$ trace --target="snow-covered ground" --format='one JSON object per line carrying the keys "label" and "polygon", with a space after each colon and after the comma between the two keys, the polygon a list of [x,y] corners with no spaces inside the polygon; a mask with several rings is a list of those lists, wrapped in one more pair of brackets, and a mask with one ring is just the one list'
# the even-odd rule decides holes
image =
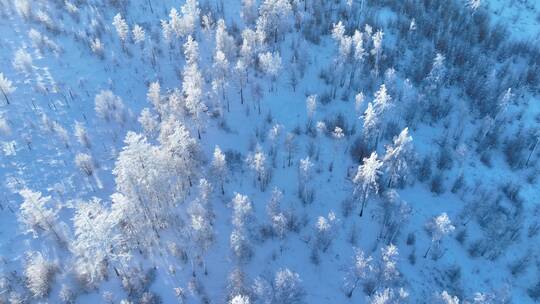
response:
{"label": "snow-covered ground", "polygon": [[[136,303],[459,303],[531,303],[540,300],[538,245],[540,185],[538,180],[539,107],[539,4],[533,1],[484,0],[476,11],[462,1],[291,1],[199,1],[197,17],[190,16],[184,1],[127,0],[51,1],[0,0],[0,99],[5,102],[0,109],[0,303],[92,303],[129,301]],[[400,154],[398,176],[391,180],[389,148],[399,134],[412,136],[411,149]],[[108,107],[109,120],[96,113],[96,97],[108,89],[122,100],[123,107]],[[216,172],[214,151],[217,145],[225,153],[228,173],[222,182]],[[369,184],[367,158],[375,151],[383,165],[374,174],[377,191]],[[245,59],[246,28],[251,28],[254,60],[239,70],[236,63]],[[186,60],[187,33],[198,43],[197,68]],[[200,150],[192,150],[170,126],[185,126]],[[247,196],[252,205],[252,219],[237,214],[250,213],[234,204],[237,193]],[[129,145],[123,140],[130,131],[143,134],[150,145]],[[213,186],[207,203],[196,187],[204,177]],[[39,200],[22,199],[26,189],[51,197],[42,207]],[[141,125],[139,118],[147,107],[156,129]],[[166,40],[163,23],[184,32]],[[153,103],[148,88],[157,81],[160,85],[158,101]],[[86,168],[75,162],[82,152],[93,159]],[[277,190],[282,193],[279,208],[268,211]],[[239,257],[232,245],[241,243],[251,254]],[[136,23],[146,31],[141,43],[132,31]],[[226,58],[225,73],[216,62],[218,49]],[[506,26],[511,35],[497,36],[496,23]],[[205,250],[197,238],[206,233],[212,236]],[[264,54],[278,55],[282,63],[264,62]],[[257,40],[256,23],[267,33],[263,42]],[[359,36],[366,54],[356,62]],[[228,35],[219,36],[219,19],[223,17]],[[171,22],[171,7],[177,9],[181,24]],[[119,18],[130,28],[123,42]],[[375,108],[373,125],[368,124],[370,103]],[[377,48],[377,31],[383,32],[381,48]],[[364,194],[367,198],[363,216],[359,215]],[[89,209],[83,209],[93,198],[100,201]],[[200,70],[202,81],[197,83],[193,71]],[[391,98],[381,98],[383,84]],[[373,260],[363,265],[359,253]],[[124,254],[132,257],[126,263],[119,262]],[[315,96],[315,106],[309,107],[309,96]],[[183,25],[194,17],[193,29]],[[200,100],[195,97],[198,83],[201,87]],[[110,198],[120,193],[127,201]],[[89,283],[88,272],[97,276]]]}

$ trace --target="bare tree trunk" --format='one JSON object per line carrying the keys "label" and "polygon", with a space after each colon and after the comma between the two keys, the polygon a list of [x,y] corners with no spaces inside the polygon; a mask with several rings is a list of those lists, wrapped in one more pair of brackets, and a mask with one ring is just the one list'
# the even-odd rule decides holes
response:
{"label": "bare tree trunk", "polygon": [[356,278],[355,283],[354,282],[353,286],[349,292],[347,293],[347,297],[350,298],[352,297],[353,293],[357,287],[360,279],[358,278]]}
{"label": "bare tree trunk", "polygon": [[0,90],[2,93],[6,101],[7,105],[10,105],[10,102],[7,96],[7,95],[1,87]]}
{"label": "bare tree trunk", "polygon": [[534,145],[532,150],[529,155],[525,164],[525,167],[528,167],[528,164],[537,147],[539,142],[540,142],[540,134],[539,137],[537,139],[536,143]]}
{"label": "bare tree trunk", "polygon": [[427,250],[424,255],[424,258],[426,258],[432,246],[433,242],[430,242],[430,244]]}

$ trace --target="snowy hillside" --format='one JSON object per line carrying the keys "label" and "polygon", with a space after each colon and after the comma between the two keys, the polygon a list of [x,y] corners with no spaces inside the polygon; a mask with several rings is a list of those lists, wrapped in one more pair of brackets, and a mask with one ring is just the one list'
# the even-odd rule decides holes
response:
{"label": "snowy hillside", "polygon": [[534,303],[540,301],[540,146],[540,4],[530,0],[258,0],[0,0],[0,303],[293,303]]}

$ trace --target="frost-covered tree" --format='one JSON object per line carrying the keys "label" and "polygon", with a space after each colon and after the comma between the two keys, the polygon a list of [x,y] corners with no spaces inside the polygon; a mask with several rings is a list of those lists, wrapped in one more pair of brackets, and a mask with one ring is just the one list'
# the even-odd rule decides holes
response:
{"label": "frost-covered tree", "polygon": [[382,84],[379,89],[375,94],[375,97],[372,103],[369,103],[364,113],[363,120],[363,129],[364,137],[372,142],[374,138],[374,146],[376,147],[378,143],[380,135],[382,134],[381,127],[384,121],[385,115],[388,111],[393,105],[391,96],[389,95],[385,84]]}
{"label": "frost-covered tree", "polygon": [[227,111],[230,112],[230,104],[229,100],[226,96],[226,88],[229,84],[228,80],[229,76],[229,62],[224,53],[218,50],[214,57],[214,62],[213,66],[214,70],[212,84],[212,88],[216,97],[218,101],[217,104],[218,110],[221,116],[222,102],[227,102]]}
{"label": "frost-covered tree", "polygon": [[339,23],[333,25],[332,33],[332,37],[338,44],[339,49],[339,53],[338,62],[342,64],[346,63],[349,59],[352,51],[353,41],[350,36],[345,35],[345,27],[341,21],[337,22]]}
{"label": "frost-covered tree", "polygon": [[125,107],[120,97],[115,95],[112,91],[108,90],[103,90],[95,96],[95,109],[96,113],[100,118],[104,119],[108,122],[113,121],[120,123],[124,122],[126,118]]}
{"label": "frost-covered tree", "polygon": [[317,109],[317,95],[311,95],[307,97],[306,102],[306,108],[308,120],[307,127],[309,129],[311,129],[313,124],[313,119]]}
{"label": "frost-covered tree", "polygon": [[251,30],[253,29],[246,28],[242,32],[242,43],[240,47],[239,54],[240,55],[235,66],[235,71],[237,75],[240,88],[240,93],[241,103],[244,104],[244,88],[249,80],[249,74],[250,68],[254,63],[258,53],[264,48],[264,32]]}
{"label": "frost-covered tree", "polygon": [[200,148],[196,139],[191,136],[191,134],[185,125],[172,117],[168,117],[170,118],[162,122],[158,139],[165,154],[167,165],[174,169],[174,171],[177,175],[176,178],[179,182],[181,184],[185,183],[185,178],[191,187],[192,183],[192,179],[199,173],[200,157]]}
{"label": "frost-covered tree", "polygon": [[0,134],[6,136],[10,135],[12,131],[7,119],[5,117],[1,116],[0,117]]}
{"label": "frost-covered tree", "polygon": [[269,217],[273,232],[276,235],[281,239],[284,237],[288,229],[288,226],[290,222],[290,216],[281,210],[281,206],[280,206],[283,194],[278,188],[274,188],[270,199],[266,206],[266,210],[268,217]]}
{"label": "frost-covered tree", "polygon": [[251,304],[250,299],[248,296],[244,295],[236,295],[227,303],[232,304]]}
{"label": "frost-covered tree", "polygon": [[13,93],[16,89],[13,85],[12,81],[11,81],[5,77],[3,73],[0,73],[0,91],[2,94],[5,100],[8,105],[10,104],[9,95]]}
{"label": "frost-covered tree", "polygon": [[[229,83],[230,65],[230,61],[235,58],[235,52],[236,54],[234,38],[228,34],[224,19],[220,19],[217,23],[215,38],[215,51],[213,69],[214,67],[212,86],[217,96],[221,95],[222,101],[227,101],[227,110],[230,111],[230,106],[229,101],[226,97],[225,90]],[[217,93],[221,90],[221,94]]]}
{"label": "frost-covered tree", "polygon": [[270,36],[274,38],[274,43],[277,43],[279,33],[284,33],[288,32],[291,23],[290,20],[292,13],[292,6],[288,0],[264,0],[259,7],[259,17],[256,23],[257,30],[265,32]]}
{"label": "frost-covered tree", "polygon": [[455,229],[455,226],[452,224],[450,219],[447,214],[443,212],[442,214],[433,218],[426,224],[426,228],[431,236],[431,241],[429,246],[423,258],[427,257],[428,254],[433,245],[434,244],[438,245],[445,235],[452,233]]}
{"label": "frost-covered tree", "polygon": [[54,265],[46,260],[41,253],[37,252],[29,254],[25,269],[26,283],[27,287],[35,298],[43,298],[47,296],[49,292],[52,283],[52,279],[54,272]]}
{"label": "frost-covered tree", "polygon": [[401,180],[405,180],[412,164],[414,159],[412,143],[412,138],[408,132],[408,128],[404,128],[394,140],[393,145],[388,145],[386,148],[386,152],[384,159],[385,169],[389,175],[388,180],[388,187],[394,186],[394,183]]}
{"label": "frost-covered tree", "polygon": [[230,237],[230,244],[234,254],[239,260],[243,260],[247,259],[252,255],[252,251],[250,243],[249,232],[254,219],[253,214],[253,207],[251,202],[247,196],[238,193],[237,192],[231,202],[231,205],[233,209],[232,220],[233,230]]}
{"label": "frost-covered tree", "polygon": [[399,253],[397,248],[394,244],[389,244],[388,246],[381,248],[381,271],[383,279],[387,282],[391,282],[399,276],[399,272],[397,268],[397,262]]}
{"label": "frost-covered tree", "polygon": [[373,275],[375,271],[375,267],[373,263],[373,258],[370,256],[366,256],[364,252],[361,249],[355,248],[355,252],[353,257],[353,261],[352,265],[349,269],[345,278],[345,286],[344,286],[347,297],[351,298],[354,292],[360,284],[365,283],[369,281]]}
{"label": "frost-covered tree", "polygon": [[305,296],[305,292],[302,286],[300,277],[298,273],[294,272],[287,268],[276,271],[273,286],[273,304],[283,303],[296,304],[302,303]]}
{"label": "frost-covered tree", "polygon": [[158,115],[152,113],[149,108],[144,108],[141,112],[140,116],[138,117],[138,121],[141,125],[143,128],[145,135],[151,138],[155,135],[159,128],[159,126]]}
{"label": "frost-covered tree", "polygon": [[94,286],[107,277],[109,265],[113,265],[118,275],[119,270],[114,264],[122,266],[129,260],[130,255],[122,249],[122,243],[124,240],[115,228],[116,220],[113,213],[105,207],[101,201],[97,199],[93,199],[88,202],[78,202],[75,206],[75,213],[73,219],[74,232],[75,238],[72,244],[71,249],[76,259],[75,268],[76,273],[81,282],[88,286]]}
{"label": "frost-covered tree", "polygon": [[[188,209],[191,224],[190,226],[191,236],[198,249],[201,256],[205,254],[214,241],[214,228],[213,230],[214,215],[210,197],[212,190],[211,184],[205,179],[201,179],[199,182],[199,193],[196,199],[192,201]],[[205,274],[206,272],[206,264],[205,266]]]}
{"label": "frost-covered tree", "polygon": [[250,153],[247,158],[246,161],[249,167],[255,172],[256,176],[256,180],[259,184],[262,191],[265,189],[269,181],[269,173],[267,167],[266,160],[266,156],[264,152],[260,146],[257,146],[256,151]]}
{"label": "frost-covered tree", "polygon": [[400,198],[398,193],[394,190],[387,190],[384,194],[380,207],[380,212],[382,220],[381,229],[379,236],[379,239],[385,240],[388,244],[393,242],[399,232],[401,227],[408,219],[412,211],[410,206]]}
{"label": "frost-covered tree", "polygon": [[459,304],[460,302],[459,298],[456,296],[454,296],[450,295],[446,290],[437,295],[436,300],[441,304]]}
{"label": "frost-covered tree", "polygon": [[365,205],[370,195],[377,194],[379,189],[378,180],[380,173],[380,169],[384,163],[377,159],[377,153],[373,151],[369,158],[363,158],[363,164],[358,167],[357,172],[353,180],[354,185],[354,189],[353,193],[358,199],[361,204],[361,210],[359,215],[362,216]]}
{"label": "frost-covered tree", "polygon": [[380,62],[382,55],[382,46],[384,33],[382,30],[378,30],[372,37],[373,44],[373,48],[371,51],[372,56],[374,56],[375,61],[375,65],[374,72],[376,77],[378,76],[379,72],[379,68]]}
{"label": "frost-covered tree", "polygon": [[298,194],[304,204],[313,202],[314,197],[314,190],[310,186],[310,181],[312,177],[312,170],[314,165],[313,164],[308,156],[307,158],[301,159],[299,163],[298,182]]}
{"label": "frost-covered tree", "polygon": [[226,157],[224,153],[221,150],[219,146],[216,146],[214,150],[212,162],[212,171],[213,175],[218,181],[220,185],[222,195],[225,194],[224,187],[224,183],[228,175],[228,170],[227,166]]}
{"label": "frost-covered tree", "polygon": [[61,287],[59,294],[60,295],[58,295],[61,302],[61,303],[66,304],[70,304],[75,303],[75,293],[71,287],[67,284],[62,284]]}
{"label": "frost-covered tree", "polygon": [[102,59],[104,58],[104,45],[99,38],[95,38],[90,41],[90,48],[92,52]]}
{"label": "frost-covered tree", "polygon": [[78,142],[83,146],[88,149],[91,147],[91,143],[86,129],[82,123],[76,120],[74,129],[74,134],[77,139]]}
{"label": "frost-covered tree", "polygon": [[145,31],[140,25],[136,24],[133,28],[132,30],[133,40],[136,44],[140,44],[142,46],[145,39],[146,34]]}
{"label": "frost-covered tree", "polygon": [[[345,27],[342,21],[340,21],[333,25],[332,32],[332,38],[337,42],[338,48],[338,55],[336,59],[335,72],[335,79],[339,79],[339,84],[341,87],[344,85],[346,77],[346,70],[347,66],[351,61],[352,56],[353,52],[353,39],[351,36],[345,35]],[[334,85],[332,96],[335,96],[336,89]]]}
{"label": "frost-covered tree", "polygon": [[32,56],[23,48],[22,48],[16,51],[13,61],[13,66],[17,71],[22,72],[28,73],[31,71],[32,67],[32,61],[33,63]]}
{"label": "frost-covered tree", "polygon": [[325,252],[329,248],[337,230],[336,227],[338,219],[332,210],[326,217],[322,216],[319,216],[315,224],[314,250],[319,251]]}
{"label": "frost-covered tree", "polygon": [[216,26],[215,41],[215,47],[216,53],[219,51],[224,53],[226,57],[225,58],[229,61],[235,57],[236,53],[236,47],[234,39],[227,31],[227,27],[223,19],[219,19]]}
{"label": "frost-covered tree", "polygon": [[380,128],[381,123],[379,115],[376,111],[372,103],[368,103],[368,104],[363,116],[363,133],[365,138],[373,142],[374,137],[375,146],[377,145],[380,134],[381,133]]}
{"label": "frost-covered tree", "polygon": [[389,94],[385,84],[382,84],[379,89],[375,94],[373,102],[375,109],[378,113],[380,115],[384,115],[384,113],[386,113],[388,109],[392,107],[392,98]]}
{"label": "frost-covered tree", "polygon": [[254,219],[253,216],[253,207],[251,202],[249,198],[245,195],[238,193],[236,193],[231,202],[231,205],[233,209],[232,222],[234,227],[245,227],[251,225]]}
{"label": "frost-covered tree", "polygon": [[265,37],[264,32],[259,31],[255,31],[249,28],[247,28],[242,31],[242,43],[240,47],[239,54],[241,59],[244,63],[248,67],[252,65],[255,59],[257,54],[264,49],[264,43]]}
{"label": "frost-covered tree", "polygon": [[190,166],[186,167],[184,160],[191,161],[185,149],[190,150],[190,145],[185,143],[186,137],[180,126],[175,126],[161,131],[169,136],[163,135],[163,150],[149,144],[144,136],[133,132],[128,132],[125,139],[125,145],[119,154],[113,172],[115,179],[117,193],[112,196],[112,211],[116,220],[122,224],[124,235],[140,248],[144,246],[148,250],[159,241],[159,230],[170,222],[171,218],[170,209],[176,204],[182,201],[187,191],[185,174],[180,175],[176,172],[189,172]]}
{"label": "frost-covered tree", "polygon": [[58,217],[58,211],[50,207],[51,200],[51,196],[42,196],[41,192],[35,192],[29,189],[24,189],[19,192],[23,199],[23,201],[20,206],[19,220],[23,225],[26,232],[31,232],[35,238],[42,232],[51,233],[55,236],[58,241],[63,241],[63,238],[61,238],[56,224]]}
{"label": "frost-covered tree", "polygon": [[466,5],[469,8],[473,11],[473,13],[477,11],[481,5],[482,4],[482,0],[467,0]]}
{"label": "frost-covered tree", "polygon": [[19,0],[14,2],[14,6],[17,13],[22,17],[26,19],[28,19],[31,15],[32,11],[30,2],[27,0]]}
{"label": "frost-covered tree", "polygon": [[85,153],[78,153],[75,157],[75,163],[76,165],[82,173],[89,177],[93,176],[95,168],[94,167],[94,163],[92,158],[89,154]]}
{"label": "frost-covered tree", "polygon": [[114,16],[112,24],[114,26],[117,33],[123,44],[124,43],[125,43],[128,37],[129,32],[129,28],[128,25],[125,20],[119,12],[118,14]]}
{"label": "frost-covered tree", "polygon": [[256,20],[258,14],[257,11],[257,2],[254,0],[242,0],[242,6],[240,14],[244,22],[247,26],[250,26],[254,24]]}
{"label": "frost-covered tree", "polygon": [[349,79],[349,88],[353,82],[355,75],[357,70],[360,70],[365,59],[368,55],[364,47],[364,43],[363,34],[359,30],[355,30],[355,31],[352,37],[352,43],[353,53],[352,57],[353,59],[353,63],[350,74]]}
{"label": "frost-covered tree", "polygon": [[365,96],[363,92],[359,92],[359,93],[355,95],[355,110],[359,118],[361,115],[361,110],[365,101]]}
{"label": "frost-covered tree", "polygon": [[277,78],[282,66],[281,55],[277,52],[267,52],[259,54],[259,63],[260,67],[263,72],[271,77],[272,83],[272,88],[273,90],[273,85]]}
{"label": "frost-covered tree", "polygon": [[280,138],[282,133],[283,125],[278,124],[274,124],[270,129],[268,132],[268,138],[270,142],[269,153],[268,153],[271,159],[272,167],[276,167],[276,163],[278,152],[278,142]]}
{"label": "frost-covered tree", "polygon": [[369,304],[384,304],[403,303],[407,303],[409,295],[407,291],[402,288],[397,289],[389,288],[384,288],[384,289],[376,291],[373,295],[369,297]]}
{"label": "frost-covered tree", "polygon": [[155,110],[158,113],[159,117],[159,121],[167,116],[166,109],[166,105],[162,102],[161,89],[160,83],[157,81],[150,83],[146,97],[148,101],[152,104]]}
{"label": "frost-covered tree", "polygon": [[240,267],[236,266],[230,273],[228,277],[228,280],[226,288],[228,303],[233,299],[241,295],[245,299],[249,299],[252,294],[247,285],[246,279],[246,275]]}
{"label": "frost-covered tree", "polygon": [[197,127],[198,138],[201,139],[201,131],[204,121],[204,113],[208,110],[203,100],[203,78],[198,66],[198,59],[199,55],[198,44],[190,35],[184,45],[184,51],[186,58],[186,65],[183,72],[182,92],[185,98],[185,103],[186,107],[193,118]]}
{"label": "frost-covered tree", "polygon": [[297,141],[296,136],[294,133],[290,132],[286,135],[285,141],[284,143],[287,156],[287,165],[289,168],[292,164],[292,160],[298,148],[298,144]]}
{"label": "frost-covered tree", "polygon": [[433,61],[432,68],[426,79],[427,83],[427,88],[430,93],[437,93],[441,85],[444,84],[446,73],[445,62],[446,58],[441,53],[437,53]]}
{"label": "frost-covered tree", "polygon": [[199,22],[200,15],[200,11],[197,0],[187,0],[181,8],[181,16],[175,8],[171,8],[169,15],[169,20],[161,20],[161,24],[163,33],[165,40],[170,41],[173,35],[177,38],[183,38],[195,34],[196,27]]}

